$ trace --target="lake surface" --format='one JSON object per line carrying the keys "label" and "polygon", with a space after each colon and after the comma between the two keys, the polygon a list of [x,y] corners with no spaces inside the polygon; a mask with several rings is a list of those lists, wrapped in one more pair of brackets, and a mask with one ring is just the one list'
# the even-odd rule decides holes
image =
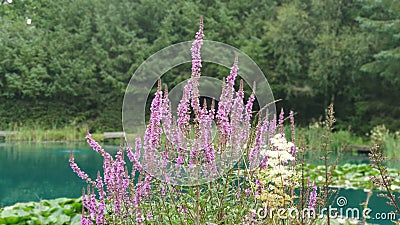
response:
{"label": "lake surface", "polygon": [[[63,197],[80,197],[82,192],[82,188],[86,186],[85,182],[75,175],[69,166],[69,159],[70,149],[73,149],[74,156],[75,160],[81,168],[93,178],[95,178],[99,169],[102,169],[102,158],[100,154],[90,149],[87,143],[49,143],[33,144],[21,142],[19,143],[0,143],[0,206],[5,206],[14,204],[17,202],[38,201],[41,199],[49,199]],[[347,190],[341,189],[338,195],[346,198],[348,202],[343,208],[350,207],[356,207],[361,210],[360,204],[366,200],[367,193],[362,190]],[[373,213],[383,212],[388,213],[392,208],[387,205],[385,199],[377,197],[375,193],[370,200],[369,205]],[[355,155],[350,153],[345,155],[339,163],[351,163],[356,164],[369,162],[367,155]],[[114,156],[117,151],[119,146],[105,146],[104,148]],[[367,220],[376,224],[393,224],[388,220]],[[314,164],[320,162],[316,159],[313,159]],[[331,155],[332,159],[336,155]]]}
{"label": "lake surface", "polygon": [[[95,179],[98,169],[102,169],[102,157],[85,143],[69,143],[71,144],[61,143],[34,144],[24,143],[0,143],[0,206],[4,206],[11,205],[17,202],[38,201],[41,199],[48,199],[62,197],[80,197],[82,192],[82,187],[86,187],[85,182],[75,175],[69,165],[69,161],[70,149],[73,148],[74,157],[77,164],[87,173]],[[115,154],[118,149],[115,145],[107,148],[110,153]]]}

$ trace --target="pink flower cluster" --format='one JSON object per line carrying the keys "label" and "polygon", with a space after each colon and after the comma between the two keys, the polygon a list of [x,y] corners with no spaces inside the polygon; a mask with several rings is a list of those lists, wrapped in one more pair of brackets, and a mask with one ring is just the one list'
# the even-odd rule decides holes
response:
{"label": "pink flower cluster", "polygon": [[[91,135],[88,133],[86,137],[89,144],[93,150],[101,153],[104,159],[103,164],[103,169],[104,173],[102,177],[99,171],[95,182],[89,178],[87,174],[82,171],[75,162],[71,149],[70,166],[77,175],[89,184],[87,191],[83,190],[82,198],[83,208],[81,224],[92,225],[94,220],[97,224],[109,224],[106,215],[110,214],[120,218],[127,218],[128,215],[136,215],[136,221],[140,224],[143,222],[139,206],[142,199],[150,195],[150,186],[151,176],[146,174],[143,184],[140,180],[134,187],[131,180],[135,178],[136,171],[142,171],[142,167],[139,162],[141,145],[140,138],[136,139],[135,153],[133,153],[131,147],[126,147],[127,155],[129,159],[133,164],[132,172],[129,176],[124,157],[124,148],[121,146],[115,157],[115,159],[100,146],[99,143],[92,139]],[[106,201],[110,208],[106,210]],[[95,189],[97,193],[98,199],[96,196]],[[91,190],[90,186],[94,187]]]}
{"label": "pink flower cluster", "polygon": [[311,209],[315,210],[317,198],[317,187],[314,181],[314,185],[309,197],[309,203],[308,208]]}
{"label": "pink flower cluster", "polygon": [[[236,56],[229,75],[226,80],[216,109],[214,99],[210,107],[205,100],[202,107],[200,106],[199,85],[198,80],[201,75],[202,60],[201,59],[201,48],[203,44],[203,23],[201,18],[199,29],[192,44],[191,50],[192,60],[192,71],[191,78],[185,86],[182,97],[178,105],[176,119],[172,115],[168,98],[168,91],[161,91],[161,83],[151,105],[151,111],[149,124],[147,127],[144,138],[144,156],[146,162],[150,162],[144,170],[152,169],[151,173],[162,174],[166,159],[172,159],[177,165],[193,167],[197,165],[205,166],[216,173],[215,163],[216,151],[224,152],[227,148],[234,153],[234,157],[240,154],[249,138],[251,127],[250,122],[252,115],[252,109],[255,98],[254,92],[249,98],[246,104],[244,102],[243,82],[241,80],[239,90],[235,91],[234,84],[239,71],[238,62],[238,57]],[[215,119],[216,120],[218,135],[217,133],[218,142],[216,146],[213,140],[213,124]],[[159,139],[164,133],[167,138],[167,143],[162,144]],[[163,149],[161,156],[155,152]],[[194,118],[190,118],[192,114]],[[157,171],[152,170],[156,168]]]}
{"label": "pink flower cluster", "polygon": [[[184,88],[183,96],[178,106],[176,118],[172,115],[168,95],[168,90],[163,91],[159,79],[158,88],[150,108],[150,119],[145,131],[143,138],[136,138],[134,149],[130,146],[120,148],[114,158],[107,152],[87,133],[86,139],[91,148],[102,155],[104,159],[103,166],[103,176],[99,173],[96,180],[92,180],[78,167],[71,152],[70,165],[75,173],[92,187],[83,192],[83,203],[82,224],[90,224],[94,221],[98,224],[105,224],[116,223],[108,219],[119,218],[131,218],[133,223],[143,224],[154,216],[141,208],[142,202],[149,197],[151,188],[151,174],[163,173],[168,162],[174,162],[178,167],[185,166],[189,168],[206,168],[207,173],[216,174],[220,173],[216,165],[217,160],[224,152],[231,151],[227,157],[241,156],[246,148],[250,150],[250,164],[254,169],[260,162],[260,152],[264,146],[268,144],[270,138],[275,135],[278,126],[279,130],[283,136],[283,110],[279,118],[277,126],[276,119],[269,121],[267,116],[258,119],[256,127],[251,127],[252,110],[255,99],[254,90],[245,103],[242,80],[237,91],[235,89],[235,82],[239,72],[238,59],[236,55],[229,75],[224,82],[223,89],[217,107],[214,98],[208,106],[206,99],[200,107],[199,85],[198,80],[201,74],[201,47],[203,43],[203,23],[201,18],[199,29],[192,44],[192,73],[191,78]],[[124,157],[125,151],[128,158],[133,164],[131,173],[128,173]],[[213,126],[215,120],[217,125],[217,142],[213,140]],[[268,158],[261,159],[261,166],[267,166]],[[252,128],[255,130],[255,136],[251,137]],[[140,164],[141,159],[145,161],[145,165]],[[162,189],[162,197],[167,190]],[[289,116],[292,122],[293,112]],[[163,142],[163,134],[167,138]],[[192,110],[194,118],[191,118]],[[295,154],[294,148],[291,154]],[[167,176],[165,182],[169,182]],[[294,137],[294,127],[292,133]]]}

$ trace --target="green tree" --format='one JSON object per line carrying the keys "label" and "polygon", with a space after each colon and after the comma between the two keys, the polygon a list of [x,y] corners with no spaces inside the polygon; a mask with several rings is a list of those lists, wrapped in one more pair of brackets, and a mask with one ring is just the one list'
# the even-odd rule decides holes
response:
{"label": "green tree", "polygon": [[[360,126],[366,131],[375,125],[386,124],[389,129],[396,130],[400,128],[400,105],[398,100],[400,97],[400,92],[399,88],[400,82],[400,78],[398,73],[400,70],[400,2],[392,0],[375,1],[373,0],[365,0],[363,6],[363,12],[357,19],[365,32],[368,42],[368,48],[371,52],[368,62],[361,67],[361,71],[368,73],[361,81],[360,85],[365,87],[364,94],[357,103],[357,109],[355,117],[359,119]],[[361,124],[360,120],[365,122]]]}

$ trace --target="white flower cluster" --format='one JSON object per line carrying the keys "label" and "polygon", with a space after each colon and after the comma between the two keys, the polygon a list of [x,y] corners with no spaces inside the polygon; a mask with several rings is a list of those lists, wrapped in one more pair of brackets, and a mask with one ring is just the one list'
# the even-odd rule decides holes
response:
{"label": "white flower cluster", "polygon": [[296,174],[295,170],[287,165],[288,161],[292,161],[296,159],[291,153],[292,149],[295,145],[291,142],[288,142],[281,134],[277,134],[272,138],[270,140],[270,146],[265,146],[261,152],[261,156],[268,156],[268,166],[262,172],[265,179],[266,183],[273,182],[271,183],[278,184],[283,185],[284,181],[292,178]]}
{"label": "white flower cluster", "polygon": [[288,162],[288,161],[292,161],[296,159],[295,158],[291,153],[292,149],[295,145],[291,142],[288,142],[281,134],[277,134],[272,138],[270,139],[271,147],[273,149],[267,149],[267,145],[261,152],[262,157],[263,156],[267,156],[268,158],[268,165],[272,166],[276,166],[281,165]]}

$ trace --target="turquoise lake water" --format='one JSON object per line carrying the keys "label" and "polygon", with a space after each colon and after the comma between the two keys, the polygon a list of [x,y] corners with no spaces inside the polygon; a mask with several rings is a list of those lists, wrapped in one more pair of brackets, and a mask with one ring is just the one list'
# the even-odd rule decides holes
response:
{"label": "turquoise lake water", "polygon": [[[32,144],[20,142],[21,143],[0,143],[0,207],[14,204],[17,202],[38,201],[42,199],[49,199],[63,197],[80,197],[82,192],[82,188],[86,186],[85,182],[76,176],[71,169],[68,162],[71,148],[73,149],[75,160],[81,168],[93,178],[95,178],[98,170],[102,168],[102,157],[91,149],[86,143],[52,143]],[[360,204],[366,200],[367,193],[362,190],[340,190],[338,195],[346,198],[348,202],[343,208],[350,207],[356,207],[361,210]],[[372,214],[379,213],[388,213],[392,208],[387,205],[385,199],[377,197],[375,193],[370,200],[369,206],[372,210]],[[343,156],[341,163],[351,163],[356,164],[369,162],[367,155],[359,155],[349,154]],[[106,150],[114,155],[118,149],[118,146],[104,146]],[[367,220],[376,224],[392,224],[389,220]],[[333,207],[337,207],[336,203]]]}
{"label": "turquoise lake water", "polygon": [[[97,153],[90,149],[86,143],[73,144],[57,143],[40,144],[18,143],[9,144],[7,143],[0,143],[0,206],[4,206],[11,205],[17,202],[38,201],[41,199],[48,199],[62,197],[79,197],[82,192],[82,187],[86,187],[85,182],[75,175],[69,166],[70,150],[72,147],[75,160],[82,169],[91,176],[95,178],[99,169],[102,169],[102,157]],[[109,152],[115,154],[117,147],[113,146],[107,148]]]}

